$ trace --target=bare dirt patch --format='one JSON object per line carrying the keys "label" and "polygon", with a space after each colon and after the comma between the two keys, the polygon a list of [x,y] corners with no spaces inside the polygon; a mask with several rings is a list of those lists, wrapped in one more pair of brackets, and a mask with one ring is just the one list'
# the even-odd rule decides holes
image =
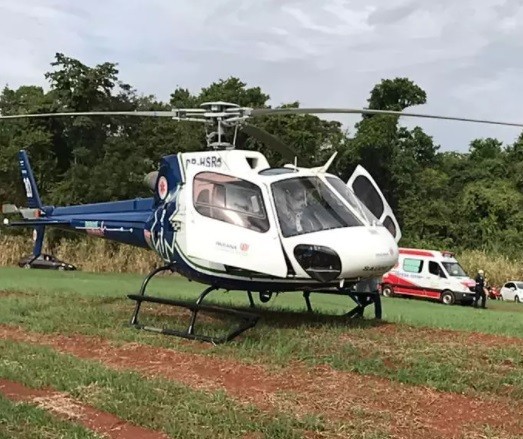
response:
{"label": "bare dirt patch", "polygon": [[49,389],[32,389],[11,381],[0,379],[0,393],[12,401],[24,402],[36,405],[62,418],[74,421],[95,432],[105,436],[111,439],[132,439],[136,438],[147,439],[165,439],[168,437],[162,433],[149,430],[133,425],[110,414],[81,403],[75,400],[66,394]]}
{"label": "bare dirt patch", "polygon": [[464,344],[470,346],[497,347],[508,347],[510,346],[523,348],[523,338],[505,336],[473,332],[417,327],[399,324],[386,323],[369,329],[367,331],[397,337],[401,337],[406,341],[410,340],[449,344],[454,343]]}
{"label": "bare dirt patch", "polygon": [[71,354],[81,358],[102,361],[105,365],[118,369],[126,369],[138,371],[148,376],[157,376],[175,380],[191,387],[209,390],[223,389],[240,402],[250,402],[265,410],[285,410],[298,416],[312,413],[321,414],[334,421],[353,419],[356,412],[361,412],[372,421],[369,428],[376,427],[376,423],[383,425],[395,436],[402,438],[448,438],[459,437],[466,433],[468,437],[487,426],[509,433],[523,432],[523,403],[500,397],[490,397],[472,398],[468,396],[437,391],[427,388],[410,386],[375,377],[337,371],[327,366],[307,368],[300,364],[291,364],[282,372],[272,372],[260,365],[247,365],[237,361],[134,344],[116,347],[103,339],[81,336],[46,335],[31,333],[12,327],[0,326],[0,338],[49,346],[61,352]]}
{"label": "bare dirt patch", "polygon": [[5,291],[0,291],[0,298],[5,297],[25,297],[30,296],[32,295],[26,292],[13,290],[14,291],[8,290],[3,290]]}

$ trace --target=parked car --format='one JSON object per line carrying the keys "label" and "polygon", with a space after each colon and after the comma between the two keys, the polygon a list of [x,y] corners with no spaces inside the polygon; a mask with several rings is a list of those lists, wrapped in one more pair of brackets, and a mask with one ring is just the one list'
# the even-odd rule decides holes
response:
{"label": "parked car", "polygon": [[504,284],[500,291],[502,299],[512,301],[523,303],[523,281],[509,281]]}
{"label": "parked car", "polygon": [[486,288],[488,292],[488,299],[497,300],[502,300],[502,297],[500,291],[497,287],[491,286],[487,286]]}
{"label": "parked car", "polygon": [[19,267],[28,269],[32,268],[41,269],[68,270],[76,270],[76,267],[73,265],[60,260],[51,255],[47,254],[41,254],[35,258],[34,255],[30,255],[23,258],[18,262]]}

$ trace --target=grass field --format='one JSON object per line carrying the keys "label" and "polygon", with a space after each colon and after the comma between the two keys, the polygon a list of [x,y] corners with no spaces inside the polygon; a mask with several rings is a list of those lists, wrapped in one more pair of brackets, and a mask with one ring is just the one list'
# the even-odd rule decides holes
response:
{"label": "grass field", "polygon": [[[384,320],[349,320],[342,315],[351,307],[351,301],[345,297],[314,295],[310,298],[317,313],[307,313],[300,293],[281,294],[265,305],[256,300],[262,317],[256,326],[229,344],[215,346],[132,329],[128,324],[134,305],[125,295],[139,291],[142,275],[44,271],[1,268],[0,273],[0,438],[118,437],[233,438],[351,437],[355,438],[523,438],[523,305],[489,301],[487,310],[396,298],[383,300]],[[165,276],[153,279],[148,292],[169,297],[195,298],[203,288],[176,276]],[[188,314],[156,305],[143,305],[143,322],[180,327],[188,322]],[[249,304],[244,293],[217,293],[211,298],[218,303]],[[226,322],[206,316],[197,329],[201,331],[220,331]],[[106,419],[107,426],[90,424],[88,419]],[[107,427],[111,422],[119,424],[119,431]]]}

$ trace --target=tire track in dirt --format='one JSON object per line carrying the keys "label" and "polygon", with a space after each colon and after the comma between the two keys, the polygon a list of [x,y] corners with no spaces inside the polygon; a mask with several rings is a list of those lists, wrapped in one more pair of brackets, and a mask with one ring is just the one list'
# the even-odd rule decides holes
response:
{"label": "tire track in dirt", "polygon": [[52,413],[57,417],[75,422],[93,431],[111,439],[169,439],[165,434],[133,425],[111,414],[96,409],[90,406],[80,403],[65,393],[56,391],[52,389],[31,389],[19,383],[0,378],[0,393],[10,400],[32,404]]}
{"label": "tire track in dirt", "polygon": [[[282,372],[272,372],[260,365],[249,365],[233,360],[152,347],[133,342],[117,348],[104,339],[74,335],[49,335],[33,333],[13,327],[0,326],[0,338],[49,346],[60,352],[71,354],[80,358],[100,361],[109,367],[136,371],[148,376],[154,376],[175,380],[193,388],[212,390],[222,389],[240,402],[252,403],[264,410],[284,410],[296,415],[321,414],[334,421],[353,419],[355,410],[369,414],[375,427],[384,421],[388,431],[401,438],[454,438],[466,433],[469,437],[486,425],[510,433],[523,432],[523,403],[500,397],[489,397],[475,398],[453,393],[441,392],[427,388],[406,385],[377,377],[337,371],[328,366],[307,368],[300,364],[291,364]],[[372,415],[376,412],[388,419],[383,420]]]}

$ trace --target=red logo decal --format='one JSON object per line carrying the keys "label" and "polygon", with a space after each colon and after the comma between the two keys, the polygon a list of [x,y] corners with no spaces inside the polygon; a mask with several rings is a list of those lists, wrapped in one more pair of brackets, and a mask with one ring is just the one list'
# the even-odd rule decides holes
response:
{"label": "red logo decal", "polygon": [[249,249],[249,245],[245,243],[241,243],[240,246],[241,251],[245,251],[244,252],[248,250]]}

